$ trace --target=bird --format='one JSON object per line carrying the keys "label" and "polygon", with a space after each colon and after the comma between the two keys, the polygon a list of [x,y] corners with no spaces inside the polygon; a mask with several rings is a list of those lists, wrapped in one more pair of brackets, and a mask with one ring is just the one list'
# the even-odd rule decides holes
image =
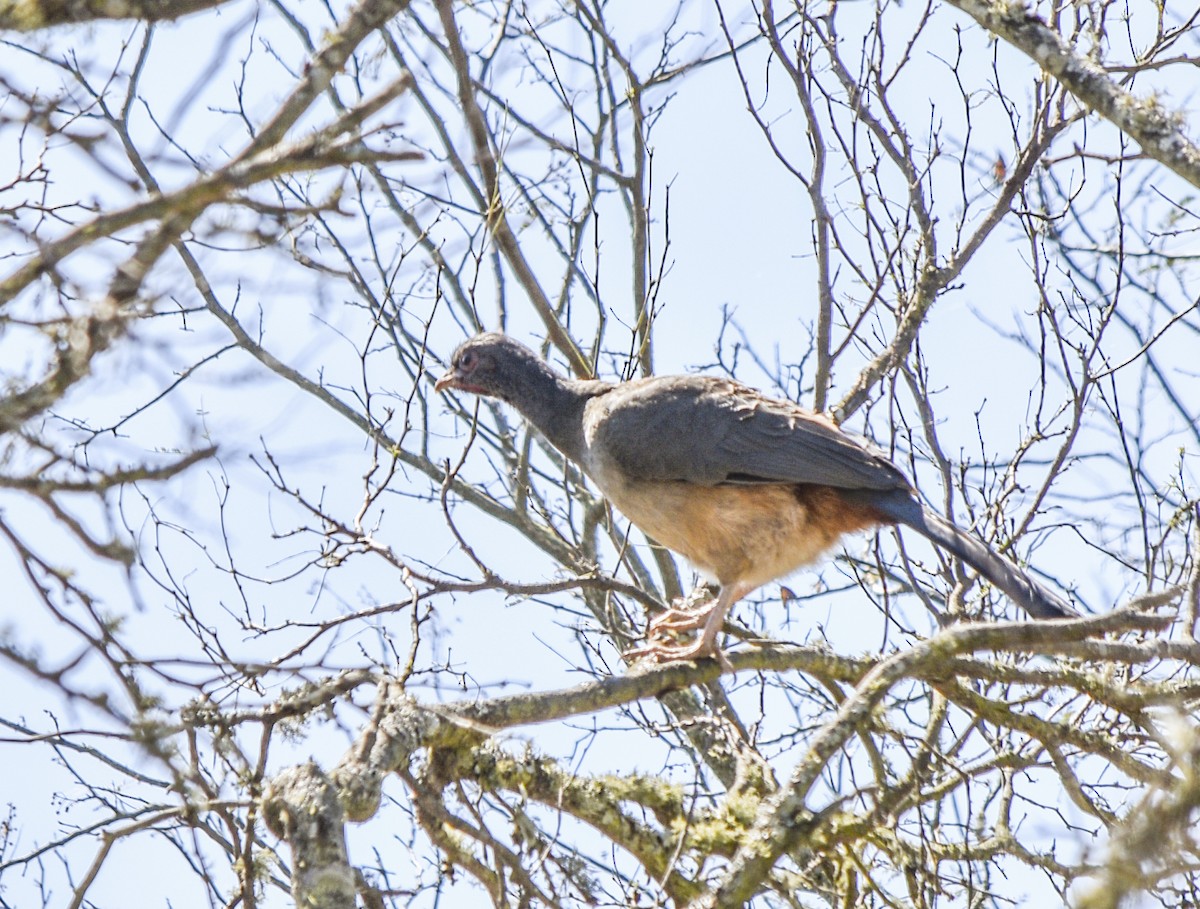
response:
{"label": "bird", "polygon": [[[907,476],[881,452],[843,430],[827,417],[722,376],[663,375],[618,382],[573,379],[559,374],[527,346],[502,333],[486,332],[464,341],[453,353],[448,371],[434,382],[436,392],[457,391],[493,398],[512,406],[550,443],[582,469],[606,499],[655,542],[685,557],[702,573],[720,584],[716,599],[699,607],[668,609],[649,624],[648,644],[625,655],[662,662],[713,657],[728,663],[717,644],[731,606],[756,589],[820,559],[845,534],[882,525],[906,525],[970,565],[1032,617],[1043,620],[1074,617],[1073,607],[1014,564],[922,503]],[[699,631],[692,641],[678,642],[681,632]]]}

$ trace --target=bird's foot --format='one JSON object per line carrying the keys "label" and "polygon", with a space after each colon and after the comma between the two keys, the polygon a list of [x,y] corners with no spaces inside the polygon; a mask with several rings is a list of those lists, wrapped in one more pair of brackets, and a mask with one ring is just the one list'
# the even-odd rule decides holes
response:
{"label": "bird's foot", "polygon": [[631,661],[647,660],[657,663],[698,660],[709,658],[715,658],[723,669],[732,671],[732,666],[724,653],[716,645],[715,641],[709,640],[702,636],[695,641],[687,644],[678,644],[652,639],[646,644],[625,652],[624,656]]}
{"label": "bird's foot", "polygon": [[648,636],[653,638],[662,635],[696,630],[704,626],[713,608],[698,610],[672,607],[656,617],[649,623]]}
{"label": "bird's foot", "polygon": [[650,621],[647,636],[653,639],[662,635],[696,630],[704,627],[716,605],[716,601],[705,588],[699,588],[685,599],[674,601],[673,605]]}
{"label": "bird's foot", "polygon": [[[631,660],[648,660],[658,663],[716,658],[725,670],[732,668],[724,654],[717,645],[717,636],[721,622],[714,614],[719,612],[723,618],[724,612],[715,601],[696,607],[694,596],[687,599],[682,606],[673,606],[651,621],[647,630],[647,643],[628,652],[624,655]],[[681,643],[677,640],[678,635],[696,631],[700,632],[693,641]]]}

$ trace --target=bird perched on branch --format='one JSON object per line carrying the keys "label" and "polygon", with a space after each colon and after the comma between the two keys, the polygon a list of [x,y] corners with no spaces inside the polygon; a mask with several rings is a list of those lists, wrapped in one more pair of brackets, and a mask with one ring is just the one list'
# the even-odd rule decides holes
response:
{"label": "bird perched on branch", "polygon": [[[824,417],[725,378],[685,375],[652,377],[619,383],[572,379],[559,375],[531,350],[505,335],[486,332],[463,343],[453,354],[451,367],[434,386],[496,398],[514,406],[546,439],[584,470],[604,496],[651,539],[682,555],[721,585],[717,600],[696,610],[670,609],[650,624],[650,643],[632,653],[661,660],[720,656],[716,640],[731,606],[754,589],[815,561],[846,533],[884,524],[905,524],[968,563],[1030,615],[1044,620],[1074,615],[1067,604],[1008,560],[921,504],[903,471]],[[673,644],[674,632],[700,631],[692,643]]]}

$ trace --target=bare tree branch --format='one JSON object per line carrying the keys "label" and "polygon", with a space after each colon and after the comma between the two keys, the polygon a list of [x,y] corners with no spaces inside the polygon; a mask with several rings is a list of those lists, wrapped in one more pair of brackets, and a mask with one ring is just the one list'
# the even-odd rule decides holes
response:
{"label": "bare tree branch", "polygon": [[997,0],[948,0],[951,4],[969,15],[991,32],[1019,49],[1065,86],[1085,108],[1106,118],[1139,144],[1146,155],[1161,163],[1195,187],[1200,187],[1200,149],[1185,133],[1186,121],[1179,115],[1168,112],[1156,98],[1141,98],[1120,85],[1101,65],[1082,55],[1061,39],[1061,35],[1025,6],[1004,3]]}

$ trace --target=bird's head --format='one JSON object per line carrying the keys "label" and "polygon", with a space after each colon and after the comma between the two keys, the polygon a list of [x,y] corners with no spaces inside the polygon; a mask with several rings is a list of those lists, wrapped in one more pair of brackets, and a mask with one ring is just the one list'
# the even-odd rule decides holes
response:
{"label": "bird's head", "polygon": [[516,341],[500,333],[491,332],[478,335],[461,344],[452,355],[450,369],[435,382],[435,390],[440,392],[450,389],[496,398],[513,404],[519,390],[527,387],[530,374],[550,373],[549,369],[535,353]]}

